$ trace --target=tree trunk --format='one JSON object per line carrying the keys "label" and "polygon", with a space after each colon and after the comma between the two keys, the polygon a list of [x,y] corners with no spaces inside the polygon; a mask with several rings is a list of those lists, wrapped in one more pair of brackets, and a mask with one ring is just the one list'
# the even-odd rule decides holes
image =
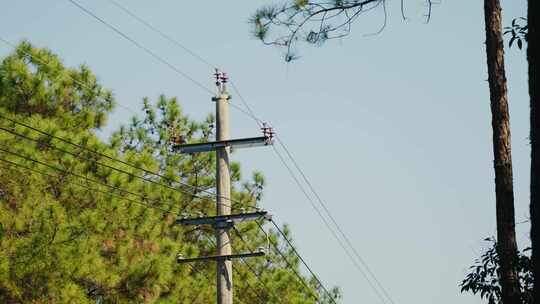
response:
{"label": "tree trunk", "polygon": [[500,260],[500,279],[502,290],[502,304],[520,304],[520,291],[517,278],[517,273],[515,265],[517,249],[515,231],[514,204],[513,184],[510,131],[506,80],[504,64],[504,51],[503,47],[500,0],[484,0],[485,20],[487,62],[492,118],[494,162],[495,178],[497,231],[497,249]]}
{"label": "tree trunk", "polygon": [[[539,4],[537,0],[528,0],[528,39],[527,56],[529,68],[529,84],[530,106],[530,130],[531,152],[531,173],[530,196],[531,234],[533,274],[534,282],[540,282],[540,217],[540,144],[538,140],[540,135],[540,118],[539,114],[540,106],[540,102],[538,99],[538,88],[540,85],[540,80],[538,77],[538,71],[537,58],[539,50],[538,15]],[[533,290],[533,299],[540,299],[540,283],[535,283]]]}

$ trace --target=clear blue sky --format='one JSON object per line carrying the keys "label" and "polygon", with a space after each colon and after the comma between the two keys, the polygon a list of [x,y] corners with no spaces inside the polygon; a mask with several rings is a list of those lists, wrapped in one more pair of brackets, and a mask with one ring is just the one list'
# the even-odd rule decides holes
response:
{"label": "clear blue sky", "polygon": [[[457,286],[468,267],[486,245],[481,239],[495,234],[495,211],[489,100],[485,62],[482,1],[444,1],[435,7],[430,24],[423,24],[423,0],[406,0],[410,21],[401,21],[398,1],[389,2],[389,24],[378,36],[365,36],[377,30],[382,21],[382,12],[375,12],[356,23],[350,38],[331,42],[321,48],[302,48],[302,59],[290,65],[283,63],[280,50],[265,47],[250,37],[247,19],[257,7],[270,1],[119,1],[213,63],[226,68],[257,115],[273,124],[366,261],[398,304],[412,303],[427,304],[481,303],[478,298],[460,294]],[[179,97],[186,112],[198,120],[214,110],[208,94],[162,65],[64,0],[48,1],[1,1],[0,36],[14,42],[25,39],[58,52],[68,65],[87,64],[115,94],[118,102],[137,111],[143,96],[154,98],[162,93]],[[298,248],[327,285],[337,285],[343,289],[343,304],[378,303],[375,295],[338,246],[271,150],[261,148],[237,153],[233,157],[242,163],[245,177],[253,170],[262,170],[268,181],[263,205],[274,213],[276,221],[290,224]],[[528,100],[525,53],[517,50],[507,51],[507,73],[509,84],[517,222],[528,217],[529,150],[528,141]],[[212,85],[210,69],[154,34],[104,0],[79,0],[86,6],[208,86]],[[241,112],[232,111],[233,134],[237,137],[259,135],[256,125]],[[512,18],[525,15],[525,1],[503,0],[504,23],[509,24]],[[127,120],[131,113],[119,107],[112,116],[105,134]],[[520,246],[528,244],[528,223],[517,226]],[[0,55],[11,50],[0,43]]]}

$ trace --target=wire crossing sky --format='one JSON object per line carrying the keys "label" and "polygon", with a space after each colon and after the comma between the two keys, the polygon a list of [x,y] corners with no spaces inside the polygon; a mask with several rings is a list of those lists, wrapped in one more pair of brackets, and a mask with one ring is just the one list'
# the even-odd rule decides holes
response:
{"label": "wire crossing sky", "polygon": [[[86,177],[77,172],[69,171],[57,167],[53,164],[29,157],[18,152],[13,151],[4,146],[0,146],[0,151],[2,154],[15,156],[21,159],[61,173],[70,175],[88,182],[106,187],[111,190],[119,191],[121,193],[137,197],[139,201],[95,188],[89,187],[83,184],[75,182],[69,182],[75,185],[92,191],[117,197],[123,200],[131,202],[166,213],[180,215],[182,210],[173,210],[173,203],[169,203],[167,209],[155,206],[156,203],[160,203],[161,201],[148,199],[145,195],[137,193],[118,187],[112,186],[107,183]],[[92,159],[82,157],[78,154],[63,149],[50,144],[46,144],[48,147],[56,150],[93,163],[99,166],[103,166],[129,176],[141,179],[145,182],[164,186],[173,191],[178,191],[177,189],[143,178],[126,171],[104,164]],[[273,225],[300,260],[316,280],[326,295],[333,300],[330,293],[298,252],[294,245],[290,242],[285,234],[274,221],[270,221]],[[0,157],[0,161],[9,165],[46,176],[51,177],[58,177],[58,176],[8,160]],[[1,131],[6,132],[26,140],[39,142],[38,140],[6,128],[0,127]],[[48,134],[43,131],[10,119],[0,116],[3,119],[26,127],[43,134]],[[272,242],[273,247],[280,255],[289,266],[290,264],[286,257],[279,249],[276,244]],[[292,268],[297,277],[302,283],[306,287],[306,291],[311,291],[310,287],[306,285],[305,281],[297,271]],[[107,158],[133,166],[128,163],[111,157]],[[69,143],[78,147],[82,146],[63,139],[64,142]],[[238,236],[245,244],[245,241],[239,231],[237,231]],[[265,234],[264,228],[259,223],[258,228]],[[318,296],[314,295],[310,292],[309,294],[319,301]],[[85,151],[93,151],[86,148],[82,147]],[[60,138],[50,134],[50,136],[58,139]],[[249,269],[258,277],[259,277],[251,268]],[[186,194],[192,195],[190,192]]]}
{"label": "wire crossing sky", "polygon": [[[323,214],[316,208],[311,198],[305,191],[302,185],[297,179],[286,162],[275,148],[274,149],[286,168],[319,215],[336,240],[343,249],[380,299],[382,303],[390,302],[394,303],[393,299],[358,252],[331,213],[326,205],[320,197],[311,183],[281,139],[277,136],[277,141],[284,150],[303,180],[314,195],[325,213],[347,245],[344,245],[343,242],[330,225]],[[164,38],[180,48],[203,63],[209,65],[217,70],[217,68],[199,55],[192,51],[183,44],[172,38],[146,21],[115,1],[109,0],[109,1],[132,17]],[[155,55],[145,47],[102,19],[94,13],[73,0],[67,0],[70,2],[120,35],[152,55]],[[248,115],[262,128],[261,119],[257,118],[250,106],[241,95],[236,85],[233,82],[232,86],[247,110],[242,112]],[[181,75],[186,77],[200,87],[204,87],[181,71]],[[166,60],[159,57],[159,60],[171,66]],[[352,256],[349,250],[353,252],[355,257]],[[360,261],[361,266],[357,263]]]}
{"label": "wire crossing sky", "polygon": [[[401,21],[399,3],[388,3],[388,25],[380,35],[364,36],[379,29],[382,12],[375,10],[373,15],[360,18],[347,39],[333,41],[322,47],[302,49],[300,61],[285,65],[279,50],[262,46],[250,36],[247,20],[256,9],[269,1],[255,1],[240,4],[220,3],[181,3],[165,0],[153,2],[117,0],[119,4],[201,56],[231,69],[235,84],[243,89],[232,100],[245,97],[254,113],[270,121],[338,222],[397,303],[479,303],[476,298],[460,294],[457,286],[467,268],[485,245],[481,240],[494,234],[494,204],[488,92],[486,81],[482,4],[463,0],[444,2],[437,6],[429,24],[423,24],[425,8],[405,0],[408,22]],[[0,20],[0,36],[9,41],[27,39],[39,46],[48,47],[65,59],[65,65],[88,64],[105,86],[114,90],[117,101],[134,112],[139,112],[142,96],[149,96],[151,100],[161,94],[180,97],[183,110],[198,120],[214,110],[208,93],[142,52],[131,51],[132,45],[107,28],[92,22],[66,1],[31,3],[23,1],[7,5],[9,13]],[[242,163],[243,175],[255,170],[263,171],[268,181],[262,205],[279,214],[281,220],[290,224],[295,244],[314,266],[326,286],[342,286],[345,304],[358,303],[357,293],[366,303],[379,301],[368,285],[361,281],[341,248],[333,245],[333,237],[306,201],[272,152],[244,153],[240,151],[232,156]],[[528,197],[527,97],[525,55],[515,50],[506,50],[515,170],[517,222],[526,218]],[[80,1],[80,4],[116,26],[206,87],[212,87],[212,67],[177,49],[168,47],[161,37],[107,1]],[[256,131],[252,121],[241,112],[232,117],[234,136],[252,136]],[[524,4],[503,0],[504,25],[525,13]],[[104,138],[121,123],[126,123],[132,114],[119,108],[102,134]],[[526,245],[528,224],[518,226],[519,245]],[[3,55],[11,48],[0,48]]]}

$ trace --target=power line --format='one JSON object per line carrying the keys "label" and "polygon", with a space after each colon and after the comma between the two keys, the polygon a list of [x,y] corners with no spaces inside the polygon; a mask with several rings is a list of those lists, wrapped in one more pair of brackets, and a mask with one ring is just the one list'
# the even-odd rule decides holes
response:
{"label": "power line", "polygon": [[[316,198],[318,202],[330,219],[352,252],[368,272],[384,295],[384,298],[371,281],[365,272],[351,255],[341,240],[330,226],[328,222],[321,212],[316,206],[301,184],[292,170],[287,164],[285,160],[273,145],[273,149],[297,185],[304,194],[310,203],[324,223],[327,228],[332,234],[349,257],[358,270],[359,270],[382,302],[386,302],[385,298],[389,300],[392,304],[396,304],[395,303],[390,295],[378,279],[369,266],[359,253],[343,230],[337,222],[330,211],[313,186],[301,168],[284,143],[278,135],[275,136],[278,143],[284,150],[296,169],[300,174],[302,178]],[[257,117],[251,109],[249,105],[233,82],[231,80],[231,85],[238,95],[248,111],[239,110],[247,115],[255,121],[259,127],[262,126],[262,120]]]}
{"label": "power line", "polygon": [[[44,166],[66,174],[72,175],[79,178],[95,183],[99,184],[118,191],[126,193],[146,199],[145,195],[141,195],[127,190],[112,186],[102,182],[82,176],[73,172],[61,169],[56,167],[32,158],[7,150],[0,148],[0,151],[7,153]],[[159,210],[166,213],[171,213],[170,211],[143,203],[139,201],[134,200],[108,192],[93,188],[85,186],[72,182],[74,184],[81,187],[97,192],[118,197],[122,199],[148,207]],[[41,174],[51,177],[60,177],[57,175],[52,175],[41,172],[5,159],[0,158],[0,162],[1,161]],[[316,279],[316,276],[294,248],[295,255],[296,253],[302,261]],[[278,226],[274,223],[282,235],[285,236]],[[317,280],[322,287],[323,287],[328,294],[328,292],[320,282],[317,277]],[[299,277],[304,285],[309,288],[305,283],[301,277]],[[283,258],[287,258],[282,254],[281,254]],[[296,275],[299,276],[299,274],[295,271]],[[292,247],[292,244],[286,239],[289,243]],[[7,129],[1,128],[0,129],[6,130]],[[244,242],[246,241],[242,238],[241,238]],[[289,264],[288,260],[285,261]]]}
{"label": "power line", "polygon": [[190,81],[197,86],[211,95],[215,93],[204,85],[197,81],[186,73],[182,71],[177,67],[154,52],[140,43],[123,32],[119,29],[98,16],[90,10],[80,4],[74,0],[66,0],[68,1],[88,15],[92,17],[134,45],[148,54],[156,60],[163,64],[169,68],[177,74]]}
{"label": "power line", "polygon": [[[261,296],[259,292],[256,292],[252,285],[247,281],[245,281],[248,290],[253,291],[251,292],[263,302],[260,303],[264,303],[264,297]],[[217,247],[217,243],[212,239],[209,237],[205,236],[206,239],[216,247]],[[240,271],[236,268],[233,268],[233,271],[235,271],[237,275],[241,276],[241,275]],[[246,265],[246,263],[243,258],[241,259]],[[264,284],[263,285],[263,287],[266,287]]]}
{"label": "power line", "polygon": [[[147,201],[145,196],[117,187],[80,175],[76,173],[59,168],[46,163],[12,151],[0,147],[0,151],[10,154],[15,156],[38,164],[47,167],[65,174],[69,174],[87,181],[105,186],[111,189],[117,190],[121,192],[140,197]],[[112,195],[131,202],[143,205],[143,206],[159,210],[166,213],[172,213],[171,211],[153,206],[112,193],[89,187],[73,182],[72,183],[78,186],[83,187],[89,190],[109,195]],[[22,165],[5,159],[0,158],[1,161],[41,174],[51,177],[59,177],[61,176],[48,174]],[[1,127],[0,129],[23,137],[29,139],[29,138],[23,135]],[[316,276],[305,262],[301,256],[299,257],[315,278]],[[307,288],[309,288],[298,273],[293,269],[296,274],[305,286]],[[317,279],[320,285],[328,292],[322,285],[318,279]],[[298,255],[298,251],[294,250],[296,255]],[[47,145],[53,149],[54,146]],[[282,253],[283,258],[287,259]],[[61,150],[67,153],[68,151]],[[283,233],[280,229],[279,231],[283,234]],[[242,238],[241,238],[244,242],[246,241]],[[285,261],[289,264],[288,260]]]}
{"label": "power line", "polygon": [[[132,17],[134,18],[161,36],[179,47],[204,63],[215,68],[215,66],[180,43],[163,32],[159,30],[143,19],[139,17],[129,10],[115,1],[113,0],[109,0],[109,1]],[[133,39],[128,36],[96,15],[73,0],[67,0],[81,9],[85,12],[123,37],[148,53],[163,63],[171,67],[168,62],[154,54],[153,52],[141,45]],[[237,87],[231,82],[232,87],[237,93],[247,109],[249,113],[243,112],[249,115],[261,126],[260,120],[256,117],[254,113],[240,93]],[[328,292],[318,279],[317,279],[322,287]],[[188,76],[187,78],[193,81],[195,81]],[[186,77],[187,76],[182,72],[181,74]],[[214,93],[207,89],[212,94]]]}
{"label": "power line", "polygon": [[[359,253],[343,230],[337,222],[330,211],[313,186],[305,174],[280,137],[276,135],[275,138],[279,144],[284,150],[296,169],[300,174],[302,178],[316,198],[320,206],[321,206],[345,241],[349,248],[364,267],[387,299],[393,304],[395,303],[390,295],[378,279],[369,266]],[[282,163],[286,168],[297,184],[319,216],[323,221],[325,225],[331,232],[335,238],[354,264],[362,274],[382,302],[386,302],[385,299],[371,281],[363,270],[345,247],[345,246],[330,226],[328,222],[319,209],[315,206],[313,201],[307,193],[293,172],[279,152],[273,147],[274,152],[278,155]],[[233,82],[231,80],[231,85],[247,109],[247,111],[239,110],[254,120],[258,126],[262,126],[262,120],[258,118],[252,110],[249,105]]]}
{"label": "power line", "polygon": [[[213,95],[213,92],[199,83],[153,52],[122,32],[118,29],[99,17],[89,10],[72,0],[67,0],[86,13],[111,29],[132,43],[136,46],[149,54],[157,60],[168,66],[176,72],[188,79],[203,89]],[[126,9],[114,1],[111,0],[111,2],[129,14],[154,30],[167,39],[207,64],[213,66],[202,58],[183,46],[179,43],[136,16]],[[63,171],[63,170],[29,158],[24,156],[18,155],[6,150],[0,149],[2,152],[10,153],[23,158],[60,171],[66,173],[95,182],[95,181],[76,174],[72,172]],[[96,162],[98,164],[131,176],[149,182],[168,187],[172,189],[172,187],[157,183],[154,181],[141,177],[111,166]],[[260,120],[256,118],[253,112],[235,85],[231,83],[233,87],[249,112],[248,113],[241,111],[249,115],[260,125]],[[23,137],[30,140],[35,140],[17,133],[9,132],[15,135]],[[139,195],[122,189],[116,189],[118,190],[129,193],[133,195]],[[74,153],[59,149],[63,152],[75,155]],[[5,40],[0,38],[4,42],[14,47],[14,46]],[[85,84],[79,82],[79,84],[89,89]],[[60,148],[49,145],[47,146],[58,149]],[[9,130],[2,128],[5,132]],[[43,63],[47,65],[49,63]]]}
{"label": "power line", "polygon": [[[298,179],[292,170],[288,165],[277,149],[273,147],[274,151],[293,179],[320,217],[327,228],[329,230],[356,267],[361,273],[380,300],[384,303],[386,298],[393,304],[395,303],[390,295],[375,275],[366,262],[361,256],[335,219],[332,214],[316,191],[307,177],[281,139],[277,134],[275,137],[280,146],[284,149],[287,155],[291,160],[295,168],[299,171],[302,178],[308,186],[327,215],[345,241],[347,245],[367,271],[384,295],[378,290],[364,271],[356,261],[356,260],[347,249],[345,245],[337,235],[319,209],[316,207],[314,202],[303,187]],[[237,87],[231,81],[231,85],[241,100],[248,110],[247,111],[237,108],[256,122],[258,126],[262,126],[263,121],[256,116],[240,93]]]}
{"label": "power line", "polygon": [[[128,202],[139,204],[149,208],[155,208],[139,201],[134,200],[108,192],[104,191],[71,181],[67,183],[69,183],[96,193],[96,192],[116,197],[121,200],[130,201]],[[31,168],[5,159],[0,158],[0,161],[8,164],[10,166],[1,166],[7,168],[11,170],[15,170],[11,166],[17,167],[22,169],[42,175],[46,177],[53,178],[57,178],[61,176],[46,173],[42,171]],[[210,281],[208,275],[198,270],[194,266],[188,265],[192,271],[198,274],[202,274],[204,276]],[[193,302],[196,302],[200,297],[203,294],[199,292]]]}
{"label": "power line", "polygon": [[[294,265],[291,264],[287,258],[279,248],[276,243],[270,240],[270,242],[275,251],[278,253],[286,264],[289,269],[291,269],[297,278],[306,289],[308,292],[309,296],[311,296],[317,303],[321,303],[318,295],[316,295],[313,291],[311,287],[309,287],[305,280],[298,272],[295,268]],[[335,300],[333,302],[336,304]],[[332,296],[331,299],[333,300]]]}
{"label": "power line", "polygon": [[[319,204],[323,209],[331,221],[345,241],[347,245],[369,274],[384,295],[384,298],[382,295],[372,282],[365,272],[351,255],[349,251],[331,227],[326,219],[305,190],[298,179],[279,152],[274,146],[273,149],[297,185],[304,194],[310,203],[324,223],[327,228],[332,234],[357,268],[362,274],[382,302],[386,302],[386,298],[393,304],[395,303],[390,295],[378,279],[365,260],[361,256],[348,237],[338,223],[305,174],[280,137],[277,134],[275,137],[278,143],[284,150],[296,169],[300,174],[302,178],[316,198]],[[239,110],[251,118],[260,126],[262,125],[262,120],[257,117],[251,109],[235,85],[231,81],[231,85],[239,97],[248,110],[248,111]]]}
{"label": "power line", "polygon": [[[196,269],[194,266],[188,265],[192,271],[193,272],[200,274],[202,274],[210,283],[211,281],[211,280],[209,276],[207,274]],[[201,292],[197,294],[195,298],[192,302],[192,303],[196,303],[197,301],[203,294],[202,292]]]}
{"label": "power line", "polygon": [[253,119],[260,128],[264,127],[263,126],[263,121],[258,118],[257,117],[254,113],[254,112],[251,108],[238,89],[233,80],[230,81],[230,82],[233,89],[239,97],[241,101],[244,105],[246,107],[247,111],[242,110],[244,109],[236,108]]}
{"label": "power line", "polygon": [[[353,246],[351,241],[343,231],[310,182],[296,161],[279,136],[275,136],[275,137],[293,163],[295,167],[300,173],[302,177],[324,210],[355,255],[368,272],[390,302],[395,304],[392,298],[377,278],[363,258],[362,258],[357,249]],[[335,233],[318,208],[312,205],[323,221],[326,226],[332,233],[341,246],[346,252],[371,286],[384,303],[385,301],[367,276],[354,260],[339,238]],[[239,97],[247,110],[247,111],[231,103],[231,105],[254,120],[259,127],[262,127],[263,121],[257,117],[232,80],[230,82],[233,89]],[[292,171],[278,151],[274,147],[274,150],[297,184],[311,203],[314,203],[305,191],[297,179]]]}
{"label": "power line", "polygon": [[[108,27],[135,45],[143,50],[162,63],[168,66],[176,72],[193,82],[211,94],[213,94],[212,91],[202,85],[156,54],[119,30],[76,2],[72,0],[68,0],[83,11]],[[352,245],[350,241],[336,222],[318,195],[313,188],[288,151],[287,153],[297,168],[301,173],[302,177],[304,178],[319,201],[348,244],[352,249],[357,257],[369,272],[388,298],[393,302],[386,291],[365,262],[360,256],[357,251]],[[261,120],[256,117],[250,107],[245,101],[238,90],[233,83],[233,87],[248,110],[248,113],[241,111],[243,112],[251,117],[260,125]],[[137,17],[129,11],[124,8],[125,11],[132,16],[158,32],[165,38],[169,40],[175,40],[158,30],[143,20]],[[178,46],[189,52],[191,52],[176,41]],[[192,55],[198,57],[203,61],[206,61],[201,57],[192,52]],[[284,149],[286,150],[285,146],[281,143]],[[117,7],[122,7],[116,3]],[[207,64],[212,65],[207,62]]]}
{"label": "power line", "polygon": [[[365,260],[361,256],[358,251],[353,245],[349,238],[337,222],[330,211],[313,186],[285,144],[277,134],[275,137],[278,143],[284,150],[296,169],[300,174],[302,178],[316,198],[319,204],[330,219],[350,249],[367,271],[373,280],[385,296],[384,298],[379,291],[374,285],[361,267],[351,255],[341,240],[330,226],[328,222],[321,212],[316,206],[301,184],[292,170],[287,164],[285,160],[273,145],[273,149],[297,185],[304,194],[321,219],[322,219],[326,227],[330,230],[332,234],[357,268],[362,274],[382,302],[386,302],[386,298],[393,304],[395,304],[391,296],[378,279]],[[241,108],[240,111],[247,115],[255,121],[259,127],[262,126],[262,120],[257,117],[251,109],[249,105],[233,82],[231,80],[231,85],[236,92],[240,99],[248,110],[244,112]]]}
{"label": "power line", "polygon": [[323,215],[320,210],[307,192],[302,185],[294,173],[278,150],[273,146],[275,152],[281,162],[285,167],[289,173],[312,207],[317,213],[323,222],[326,227],[331,233],[334,238],[349,258],[357,268],[381,301],[384,303],[384,299],[378,290],[373,284],[366,274],[351,254],[343,242],[332,228],[327,220]]}
{"label": "power line", "polygon": [[311,191],[317,199],[320,206],[322,206],[325,212],[328,216],[336,228],[351,250],[367,271],[373,279],[377,285],[384,294],[389,301],[393,304],[395,303],[390,295],[378,279],[365,261],[361,256],[358,251],[353,245],[349,238],[337,222],[330,211],[313,186],[299,165],[285,145],[279,137],[275,137],[277,141],[284,150],[292,162]]}
{"label": "power line", "polygon": [[77,153],[71,152],[53,145],[47,142],[40,141],[39,139],[33,138],[28,136],[0,126],[0,130],[30,141],[33,141],[41,145],[43,145],[60,152],[95,164],[115,171],[128,176],[141,180],[145,182],[151,183],[182,194],[186,194],[196,198],[205,199],[209,199],[206,197],[202,197],[195,194],[184,191],[165,184],[160,183],[153,180],[145,177],[139,176],[130,172],[102,163],[98,161],[82,155]]}
{"label": "power line", "polygon": [[[317,282],[319,286],[323,289],[326,295],[331,299],[334,304],[337,304],[331,294],[324,285],[305,260],[300,254],[296,248],[292,243],[287,237],[287,236],[282,230],[275,222],[272,218],[271,222],[276,229],[286,242],[292,250],[293,252],[299,259],[304,265],[313,277]],[[280,251],[276,244],[274,242],[270,241],[272,244],[284,259],[286,259]],[[258,223],[260,229],[264,228]]]}
{"label": "power line", "polygon": [[217,68],[216,66],[205,59],[201,56],[197,54],[193,51],[177,40],[173,38],[169,35],[160,30],[127,8],[116,1],[112,0],[107,0],[115,6],[123,11],[130,16],[150,29],[162,37],[183,50],[201,62],[214,69]]}
{"label": "power line", "polygon": [[[254,268],[243,258],[241,258],[241,260],[255,277],[260,285],[264,288],[266,288],[265,284],[263,283],[261,277],[260,279],[260,274],[258,274]],[[250,253],[254,253],[254,250],[250,248],[250,247],[248,243],[244,238],[240,232],[236,227],[233,227],[233,229],[239,238],[246,247]],[[277,298],[279,303],[282,303],[280,297],[275,297]]]}
{"label": "power line", "polygon": [[[247,286],[247,289],[251,291],[253,295],[255,295],[261,302],[259,303],[264,303],[265,301],[264,297],[260,294],[260,289],[255,289],[251,283],[247,280],[245,282]],[[235,271],[237,275],[242,276],[242,275],[238,269],[237,268],[233,268],[233,271]],[[247,265],[247,263],[242,257],[241,261],[246,265]]]}
{"label": "power line", "polygon": [[[93,154],[130,167],[141,171],[147,174],[159,177],[167,181],[177,183],[183,186],[192,188],[194,190],[213,195],[216,193],[203,189],[199,189],[195,186],[191,185],[170,177],[168,177],[159,173],[148,170],[125,161],[95,150],[89,148],[80,144],[75,143],[66,139],[44,131],[27,124],[21,122],[10,118],[0,114],[0,119],[3,119],[15,124],[26,128],[39,133],[46,136],[50,137],[72,146],[89,152]],[[239,201],[231,199],[228,199],[233,203],[232,206],[244,205]],[[257,207],[247,206],[242,207],[255,209]]]}
{"label": "power line", "polygon": [[[21,123],[15,121],[8,118],[4,116],[0,115],[0,118],[2,118],[26,127],[43,134],[57,139],[70,144],[89,151],[112,160],[119,162],[152,175],[157,176],[166,180],[178,183],[184,186],[195,188],[195,186],[189,185],[162,175],[128,163],[117,159],[112,158],[104,154],[100,153],[70,142],[62,138],[46,133],[42,131]],[[44,61],[28,52],[21,50],[24,54],[45,65],[49,67],[49,63]],[[67,74],[67,77],[71,79],[82,87],[87,89],[92,90],[91,88],[82,82],[75,78]],[[0,37],[0,41],[1,41],[15,49],[16,49],[16,46],[10,42]],[[196,189],[194,190],[203,192],[208,194],[215,195],[215,193],[204,189]],[[134,114],[137,114],[128,107],[124,106],[120,103],[116,103],[121,107],[129,111]],[[250,114],[244,110],[233,104],[230,105],[234,107],[248,115]],[[228,199],[236,204],[242,205],[242,203],[231,199]],[[251,206],[242,206],[248,208],[255,209],[255,207]]]}
{"label": "power line", "polygon": [[[114,0],[106,0],[108,1],[134,19],[145,26],[152,31],[156,33],[160,36],[174,45],[178,47],[202,63],[214,69],[218,69],[218,66],[217,66],[201,56],[176,39],[167,34],[153,25],[148,21]],[[256,121],[260,128],[262,125],[262,121],[256,117],[253,111],[249,105],[243,97],[232,79],[230,83],[233,89],[239,97],[241,101],[247,110],[247,111],[235,105],[231,102],[230,104],[238,110],[249,116]]]}
{"label": "power line", "polygon": [[[72,184],[77,186],[91,191],[107,195],[113,196],[122,200],[129,201],[129,202],[141,205],[145,207],[155,209],[164,213],[176,214],[176,213],[147,204],[140,201],[131,199],[124,196],[118,195],[111,192],[105,191],[82,184],[72,181],[68,181],[69,184]],[[50,178],[57,178],[62,177],[59,175],[50,174],[39,170],[32,168],[26,166],[6,159],[0,158],[0,161],[8,164],[12,166],[18,167]]]}
{"label": "power line", "polygon": [[[188,48],[177,40],[171,37],[125,7],[113,0],[107,0],[141,23],[167,40],[185,51],[195,58],[209,66],[215,68],[216,66],[212,64],[207,60],[203,58]],[[259,127],[262,127],[262,121],[255,114],[233,81],[231,81],[231,86],[236,93],[247,110],[246,111],[231,103],[232,106],[252,118],[256,122]],[[354,249],[355,253],[368,270],[372,276],[374,276],[356,250]],[[326,226],[331,229],[328,223],[324,218],[318,209],[316,210],[324,221]],[[324,207],[325,211],[328,213],[332,221],[337,224],[325,206]],[[377,283],[385,293],[390,298],[378,280],[375,278]],[[374,287],[362,270],[361,271],[372,287]],[[346,238],[346,242],[350,244],[349,238]],[[343,244],[339,241],[341,246],[345,249]],[[344,235],[340,228],[337,229]],[[291,156],[289,152],[287,150],[287,155]],[[298,167],[296,161],[294,166]],[[305,179],[305,176],[302,171],[302,175]],[[292,171],[289,168],[289,170],[292,175]],[[336,239],[340,239],[336,235]],[[280,139],[280,144],[283,145]]]}
{"label": "power line", "polygon": [[[371,270],[365,261],[361,256],[335,219],[318,194],[294,158],[281,139],[277,136],[275,137],[293,163],[295,167],[300,173],[303,179],[311,190],[326,213],[354,254],[365,268],[390,302],[394,303],[392,298]],[[194,52],[178,41],[172,38],[145,20],[117,2],[113,0],[107,0],[144,25],[164,38],[182,49],[200,61],[211,67],[215,68],[216,66],[210,63],[210,62]],[[242,112],[247,115],[255,121],[260,128],[262,125],[263,121],[257,117],[232,79],[230,82],[233,89],[236,93],[247,110],[246,111],[231,103],[231,105]],[[323,216],[317,211],[321,217]],[[291,170],[288,171],[292,174]]]}
{"label": "power line", "polygon": [[[108,188],[115,190],[141,198],[148,201],[161,202],[158,200],[150,200],[144,195],[139,194],[134,192],[110,185],[101,181],[89,178],[73,172],[56,167],[46,163],[18,153],[8,150],[7,151],[4,147],[0,147],[0,151],[26,160],[46,167],[65,174],[71,175],[84,180],[107,187]],[[179,215],[179,214],[171,211],[173,207],[172,204],[168,205],[171,209],[169,210],[153,206],[148,205],[148,206],[163,212]]]}
{"label": "power line", "polygon": [[[69,180],[70,181],[65,181],[69,184],[91,191],[91,193],[100,193],[108,196],[115,197],[120,200],[140,205],[146,208],[154,209],[159,211],[163,214],[172,214],[177,215],[179,214],[167,210],[161,209],[138,200],[134,200],[117,194],[88,186],[88,185]],[[12,170],[16,170],[11,167],[16,167],[28,171],[39,174],[45,177],[53,179],[58,178],[63,178],[63,176],[59,175],[52,174],[26,166],[22,164],[11,161],[6,159],[0,158],[0,162],[6,163],[9,166],[1,166]],[[187,234],[193,231],[189,231],[184,233]],[[123,192],[125,190],[119,189]]]}
{"label": "power line", "polygon": [[[175,39],[166,34],[155,27],[125,7],[121,5],[117,2],[113,0],[107,0],[114,5],[119,8],[132,17],[149,28],[153,31],[157,33],[162,37],[175,45],[181,48],[188,53],[200,61],[211,67],[216,68],[216,66],[212,64],[191,50]],[[240,108],[232,104],[235,108],[250,116],[261,128],[262,125],[262,121],[256,117],[253,111],[249,105],[245,100],[238,89],[236,85],[231,80],[231,85],[248,111],[247,112]],[[125,38],[139,46],[134,40],[128,37],[118,30],[112,26],[107,23],[103,20],[74,1],[72,0],[68,0],[82,9],[88,14],[95,18],[99,21],[107,26]],[[329,294],[327,290],[318,279],[320,285],[325,289],[325,291]],[[310,270],[310,271],[315,278],[316,278],[315,274]],[[305,265],[305,261],[299,256],[302,260]],[[298,252],[295,250],[296,254]],[[306,263],[306,267],[308,267]],[[147,49],[144,50],[148,51]]]}

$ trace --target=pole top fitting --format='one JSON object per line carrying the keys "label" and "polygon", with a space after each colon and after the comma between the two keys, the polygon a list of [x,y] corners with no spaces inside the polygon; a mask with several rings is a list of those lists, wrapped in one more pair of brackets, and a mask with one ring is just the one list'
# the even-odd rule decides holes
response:
{"label": "pole top fitting", "polygon": [[221,83],[220,80],[221,72],[220,74],[219,69],[215,68],[215,72],[214,75],[216,82],[215,81],[216,87],[220,88],[219,87]]}
{"label": "pole top fitting", "polygon": [[268,123],[264,122],[263,121],[261,129],[264,137],[268,138],[268,140],[272,141],[275,135],[275,133],[273,130],[273,129]]}
{"label": "pole top fitting", "polygon": [[226,84],[229,80],[228,74],[224,72],[220,72],[219,69],[215,68],[215,73],[213,74],[215,79],[215,84],[217,89],[218,95],[221,93],[225,93],[226,91]]}
{"label": "pole top fitting", "polygon": [[227,83],[229,78],[227,74],[228,73],[222,72],[220,77],[220,81],[224,84],[226,84]]}

